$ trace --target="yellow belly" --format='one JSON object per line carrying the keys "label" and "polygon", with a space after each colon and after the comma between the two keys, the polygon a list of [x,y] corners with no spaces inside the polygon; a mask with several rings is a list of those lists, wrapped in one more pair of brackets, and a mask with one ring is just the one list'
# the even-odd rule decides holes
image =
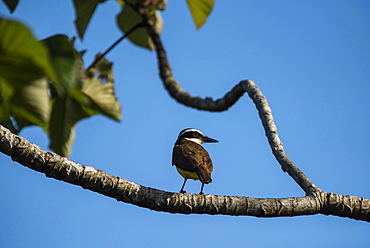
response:
{"label": "yellow belly", "polygon": [[176,168],[178,172],[183,178],[190,179],[199,180],[199,179],[198,175],[194,172],[185,171],[177,167]]}

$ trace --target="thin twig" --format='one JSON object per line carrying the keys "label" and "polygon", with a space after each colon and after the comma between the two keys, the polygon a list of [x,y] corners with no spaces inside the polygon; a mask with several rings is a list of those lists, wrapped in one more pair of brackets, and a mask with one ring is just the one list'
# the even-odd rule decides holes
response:
{"label": "thin twig", "polygon": [[139,28],[142,27],[146,26],[146,23],[142,22],[141,22],[134,26],[129,30],[121,37],[115,42],[103,53],[96,58],[93,62],[87,69],[88,72],[92,67],[93,67],[108,53],[117,45],[123,40],[127,37],[134,31]]}

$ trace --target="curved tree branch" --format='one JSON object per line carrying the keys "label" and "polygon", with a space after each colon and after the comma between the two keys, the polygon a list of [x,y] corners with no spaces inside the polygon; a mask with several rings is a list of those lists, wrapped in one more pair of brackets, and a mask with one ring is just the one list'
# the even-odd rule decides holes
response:
{"label": "curved tree branch", "polygon": [[245,80],[240,82],[221,98],[216,100],[209,98],[196,97],[184,91],[179,84],[174,78],[168,61],[167,56],[159,36],[151,24],[151,18],[144,6],[129,4],[134,9],[143,17],[143,21],[146,25],[148,33],[155,44],[160,74],[161,79],[166,89],[173,98],[181,104],[201,110],[218,112],[226,110],[236,103],[240,97],[247,93],[254,103],[257,109],[270,146],[274,155],[281,166],[283,171],[288,173],[298,184],[303,189],[307,195],[311,195],[315,192],[320,192],[321,190],[312,182],[304,174],[289,158],[286,154],[277,132],[277,128],[274,122],[271,110],[265,97],[252,80]]}
{"label": "curved tree branch", "polygon": [[9,156],[15,161],[34,170],[44,173],[48,177],[74,184],[124,202],[158,211],[188,214],[192,213],[203,214],[244,215],[260,217],[271,217],[321,214],[345,217],[370,222],[370,199],[360,197],[339,195],[322,191],[311,182],[294,164],[288,157],[278,136],[270,108],[265,97],[252,80],[244,80],[239,83],[223,97],[217,100],[206,98],[195,97],[183,90],[173,77],[161,40],[150,24],[150,17],[144,8],[136,10],[142,15],[148,31],[156,47],[161,78],[169,94],[180,103],[197,109],[211,111],[223,111],[229,109],[245,92],[252,99],[257,109],[272,151],[281,166],[300,186],[306,193],[306,197],[288,198],[258,198],[187,194],[167,192],[143,186],[118,177],[113,176],[89,166],[78,164],[68,159],[51,152],[47,152],[23,138],[12,133],[7,129],[0,125],[0,151]]}
{"label": "curved tree branch", "polygon": [[309,196],[294,198],[257,198],[229,196],[187,194],[167,192],[143,186],[118,177],[113,176],[89,166],[76,163],[67,158],[63,157],[51,152],[47,152],[23,138],[12,133],[0,124],[0,151],[8,155],[15,161],[34,170],[44,173],[48,177],[74,184],[120,201],[157,211],[188,214],[194,213],[199,214],[219,214],[236,216],[240,215],[262,217],[294,216],[319,214],[332,215],[370,222],[370,200],[365,198],[327,193],[322,191]]}

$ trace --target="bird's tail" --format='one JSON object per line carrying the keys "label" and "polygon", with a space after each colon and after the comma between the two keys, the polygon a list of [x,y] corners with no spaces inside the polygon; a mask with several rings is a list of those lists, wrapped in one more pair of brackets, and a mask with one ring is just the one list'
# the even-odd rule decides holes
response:
{"label": "bird's tail", "polygon": [[212,181],[211,177],[211,173],[209,173],[206,169],[201,167],[197,167],[195,172],[196,172],[201,182],[205,184],[211,183]]}

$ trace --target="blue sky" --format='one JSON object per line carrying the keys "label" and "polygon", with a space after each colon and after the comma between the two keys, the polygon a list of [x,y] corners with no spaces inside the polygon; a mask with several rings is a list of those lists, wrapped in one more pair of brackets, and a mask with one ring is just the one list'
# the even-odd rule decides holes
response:
{"label": "blue sky", "polygon": [[[184,1],[170,1],[162,14],[165,24],[162,37],[175,77],[186,91],[199,96],[220,98],[242,79],[253,79],[269,101],[280,136],[288,155],[303,172],[320,188],[328,192],[370,198],[369,178],[370,174],[370,100],[370,1],[217,1],[208,21],[202,29],[196,30]],[[266,218],[172,214],[152,211],[117,201],[82,188],[52,179],[13,162],[6,156],[0,154],[0,173],[2,177],[0,191],[0,247],[264,247],[366,247],[370,244],[368,223],[338,217],[321,215],[286,218]],[[171,150],[179,131],[188,127],[197,128],[221,142],[214,144],[205,144],[214,162],[213,182],[204,188],[205,194],[259,197],[299,197],[305,194],[287,174],[283,173],[270,150],[254,105],[246,95],[225,113],[210,113],[187,108],[175,102],[164,89],[158,75],[155,54],[124,41],[107,56],[114,64],[117,95],[122,106],[122,122],[118,123],[101,116],[89,118],[78,124],[71,159],[143,185],[172,192],[178,192],[183,181],[171,164]],[[27,24],[39,39],[60,33],[75,37],[73,1],[23,1],[11,17]],[[76,42],[79,50],[87,49],[85,62],[88,66],[95,54],[103,51],[121,35],[115,24],[115,15],[120,11],[115,1],[109,1],[99,6],[87,30],[84,40]],[[20,135],[47,150],[47,138],[40,128],[27,128]],[[200,182],[189,181],[185,187],[188,192],[199,193]],[[0,16],[10,16],[4,5],[0,2]]]}

